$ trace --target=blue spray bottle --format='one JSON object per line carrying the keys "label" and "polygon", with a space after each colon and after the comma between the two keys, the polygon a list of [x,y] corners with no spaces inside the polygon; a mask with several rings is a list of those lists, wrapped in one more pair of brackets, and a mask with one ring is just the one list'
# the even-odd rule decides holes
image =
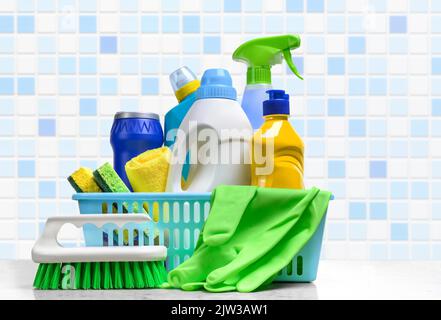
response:
{"label": "blue spray bottle", "polygon": [[239,46],[233,54],[233,60],[246,63],[248,67],[247,72],[247,83],[242,100],[242,107],[249,119],[254,130],[256,130],[262,125],[263,121],[262,104],[267,98],[266,92],[272,88],[271,81],[271,66],[282,63],[283,58],[291,70],[298,78],[303,79],[298,72],[296,67],[293,63],[290,50],[300,47],[300,37],[296,35],[282,35],[277,36],[259,38],[248,41]]}

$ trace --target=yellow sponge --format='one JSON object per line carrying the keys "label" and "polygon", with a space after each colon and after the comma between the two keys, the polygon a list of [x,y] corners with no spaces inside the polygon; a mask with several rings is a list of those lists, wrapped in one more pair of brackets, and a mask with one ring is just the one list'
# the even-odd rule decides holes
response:
{"label": "yellow sponge", "polygon": [[126,173],[132,187],[135,192],[164,192],[166,187],[169,165],[171,156],[171,152],[167,146],[155,149],[149,150],[128,161],[125,166]]}
{"label": "yellow sponge", "polygon": [[93,176],[93,172],[90,168],[81,167],[67,178],[69,182],[76,192],[102,192],[101,188],[97,184]]}

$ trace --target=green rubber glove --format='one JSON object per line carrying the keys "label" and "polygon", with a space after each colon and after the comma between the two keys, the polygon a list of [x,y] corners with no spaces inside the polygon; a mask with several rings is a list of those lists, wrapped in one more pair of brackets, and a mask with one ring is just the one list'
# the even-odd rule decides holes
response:
{"label": "green rubber glove", "polygon": [[171,287],[180,288],[184,290],[196,290],[204,288],[209,291],[218,292],[237,290],[243,292],[253,291],[270,283],[278,272],[289,263],[313,235],[326,211],[331,194],[314,188],[310,190],[300,190],[261,188],[246,186],[220,186],[212,193],[211,210],[192,257],[170,272],[168,280]]}

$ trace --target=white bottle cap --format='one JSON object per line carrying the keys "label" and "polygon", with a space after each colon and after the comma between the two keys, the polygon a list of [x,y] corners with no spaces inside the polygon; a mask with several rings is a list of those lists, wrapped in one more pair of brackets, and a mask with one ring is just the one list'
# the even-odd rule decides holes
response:
{"label": "white bottle cap", "polygon": [[171,85],[175,93],[177,91],[187,84],[192,81],[197,80],[197,78],[193,72],[192,72],[188,67],[184,66],[180,68],[171,73],[169,77]]}

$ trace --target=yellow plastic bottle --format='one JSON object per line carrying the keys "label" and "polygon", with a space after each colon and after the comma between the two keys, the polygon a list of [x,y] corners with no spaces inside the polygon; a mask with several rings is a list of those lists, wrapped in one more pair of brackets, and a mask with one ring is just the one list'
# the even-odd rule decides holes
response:
{"label": "yellow plastic bottle", "polygon": [[283,90],[268,90],[269,100],[263,101],[263,114],[265,120],[263,124],[254,135],[252,141],[252,147],[251,184],[260,187],[280,188],[303,189],[304,187],[303,179],[304,167],[304,144],[300,137],[288,121],[289,111],[289,95]]}

